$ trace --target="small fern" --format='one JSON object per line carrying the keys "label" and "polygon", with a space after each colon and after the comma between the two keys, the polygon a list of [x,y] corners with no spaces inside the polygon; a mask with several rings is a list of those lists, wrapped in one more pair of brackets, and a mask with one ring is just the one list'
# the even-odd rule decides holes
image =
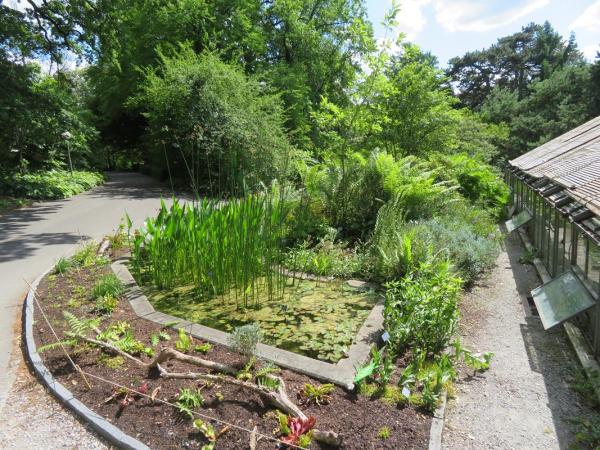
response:
{"label": "small fern", "polygon": [[77,339],[66,339],[68,340],[63,340],[55,342],[40,346],[37,349],[38,353],[40,353],[58,348],[67,347],[73,347],[78,343]]}
{"label": "small fern", "polygon": [[67,334],[74,336],[85,336],[91,331],[97,329],[101,322],[101,318],[89,319],[79,318],[70,312],[68,311],[64,311],[63,314],[69,326],[70,330]]}

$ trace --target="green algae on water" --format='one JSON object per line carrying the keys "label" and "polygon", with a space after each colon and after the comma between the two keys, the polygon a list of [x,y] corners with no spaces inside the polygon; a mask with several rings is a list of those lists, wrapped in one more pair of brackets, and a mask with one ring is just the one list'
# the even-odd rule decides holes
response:
{"label": "green algae on water", "polygon": [[371,290],[364,291],[353,288],[343,281],[321,282],[288,279],[283,298],[270,300],[267,288],[261,291],[261,283],[258,283],[258,295],[262,297],[256,307],[242,308],[234,299],[240,292],[230,292],[226,294],[212,297],[204,295],[192,285],[180,286],[166,291],[145,285],[143,289],[149,300],[156,309],[171,315],[226,332],[231,332],[235,327],[251,323],[257,322],[264,333],[264,342],[277,347],[328,362],[336,362],[345,356],[358,331],[375,304],[381,300],[381,294]]}

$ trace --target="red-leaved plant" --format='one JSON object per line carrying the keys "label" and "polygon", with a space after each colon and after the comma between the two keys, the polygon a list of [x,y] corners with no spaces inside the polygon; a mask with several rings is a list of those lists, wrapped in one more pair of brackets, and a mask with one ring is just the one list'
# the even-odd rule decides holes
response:
{"label": "red-leaved plant", "polygon": [[287,420],[290,432],[287,437],[282,438],[282,443],[293,445],[297,445],[300,437],[304,434],[308,432],[314,427],[317,419],[313,416],[304,419],[297,417],[292,417],[294,418],[288,416]]}

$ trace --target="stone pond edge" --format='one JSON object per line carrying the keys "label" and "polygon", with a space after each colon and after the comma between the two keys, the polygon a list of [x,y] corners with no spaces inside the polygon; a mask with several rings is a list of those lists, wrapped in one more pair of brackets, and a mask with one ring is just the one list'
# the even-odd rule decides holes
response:
{"label": "stone pond edge", "polygon": [[[257,348],[257,356],[285,368],[325,381],[335,384],[349,390],[354,388],[354,377],[356,368],[362,364],[369,358],[371,346],[376,343],[383,332],[383,304],[380,302],[374,306],[357,334],[356,341],[348,350],[348,357],[341,360],[337,364],[328,363],[265,344],[259,344]],[[229,347],[229,333],[187,321],[187,320],[156,311],[142,291],[124,263],[128,259],[124,257],[116,260],[110,265],[113,271],[126,287],[125,296],[137,316],[162,325],[171,324],[176,329],[183,329],[195,338]],[[359,287],[366,283],[355,280],[350,280],[350,286]]]}
{"label": "stone pond edge", "polygon": [[34,301],[35,291],[40,282],[52,269],[52,267],[40,275],[31,285],[24,304],[23,313],[25,345],[24,352],[33,371],[48,389],[62,404],[73,412],[108,442],[120,448],[128,450],[149,450],[149,447],[121,430],[106,419],[91,410],[75,397],[73,393],[55,379],[43,362],[37,350],[33,334],[34,314]]}

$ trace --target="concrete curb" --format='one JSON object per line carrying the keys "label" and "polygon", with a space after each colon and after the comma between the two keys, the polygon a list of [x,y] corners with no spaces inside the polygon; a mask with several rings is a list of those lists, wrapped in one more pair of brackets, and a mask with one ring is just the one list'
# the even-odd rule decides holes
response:
{"label": "concrete curb", "polygon": [[[594,384],[594,389],[599,402],[600,400],[600,382],[597,377],[600,375],[600,366],[595,358],[591,349],[586,341],[580,328],[570,322],[564,322],[563,327],[572,346],[582,366],[588,377]],[[552,278],[540,259],[536,257],[533,262],[535,268],[543,283],[549,282]],[[533,252],[534,248],[528,236],[523,230],[519,229],[519,235],[524,246],[529,252]]]}
{"label": "concrete curb", "polygon": [[33,282],[28,292],[25,302],[23,312],[25,347],[25,354],[34,372],[56,398],[65,406],[72,411],[87,423],[99,434],[112,444],[120,448],[131,450],[149,450],[148,446],[126,434],[106,419],[91,410],[81,402],[75,398],[73,394],[54,378],[43,362],[37,350],[33,336],[34,312],[34,291],[42,279],[53,269],[48,269]]}
{"label": "concrete curb", "polygon": [[430,450],[442,450],[442,438],[444,426],[444,422],[447,403],[447,391],[444,391],[442,395],[442,400],[440,404],[436,409],[434,413],[430,429],[429,447],[427,448]]}
{"label": "concrete curb", "polygon": [[[370,354],[371,346],[376,343],[383,332],[383,304],[379,303],[373,308],[357,334],[356,342],[348,349],[348,357],[341,360],[337,364],[328,363],[274,347],[269,345],[259,344],[257,348],[257,356],[272,362],[282,367],[328,382],[335,384],[349,390],[354,388],[354,377],[356,368],[367,360]],[[155,310],[140,288],[124,263],[128,258],[122,258],[112,263],[111,267],[113,271],[126,287],[125,296],[135,313],[140,317],[162,325],[171,324],[176,329],[184,329],[195,338],[230,347],[228,333],[184,320]],[[370,284],[352,280],[352,287],[359,289]]]}

